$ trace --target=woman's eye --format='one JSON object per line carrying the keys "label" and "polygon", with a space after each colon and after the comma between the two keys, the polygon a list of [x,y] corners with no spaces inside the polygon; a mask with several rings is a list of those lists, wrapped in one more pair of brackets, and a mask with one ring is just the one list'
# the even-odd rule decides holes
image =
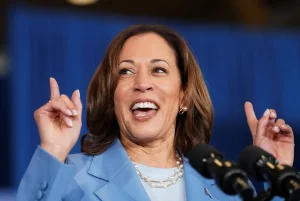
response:
{"label": "woman's eye", "polygon": [[119,73],[121,75],[133,74],[133,71],[129,69],[125,68],[124,68],[120,70]]}
{"label": "woman's eye", "polygon": [[167,73],[167,70],[165,68],[159,67],[155,67],[153,70],[153,72],[158,73]]}

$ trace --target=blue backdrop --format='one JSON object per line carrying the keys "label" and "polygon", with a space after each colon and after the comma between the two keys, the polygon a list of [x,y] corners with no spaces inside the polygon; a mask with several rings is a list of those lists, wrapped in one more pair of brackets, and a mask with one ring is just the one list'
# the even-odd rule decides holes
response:
{"label": "blue backdrop", "polygon": [[[293,127],[296,138],[296,144],[300,145],[299,137],[300,129],[299,123],[300,101],[300,92],[298,88],[300,84],[300,34],[277,31],[250,30],[232,27],[216,27],[199,25],[191,23],[168,21],[157,19],[147,19],[105,15],[91,16],[78,13],[70,13],[47,10],[39,10],[20,7],[10,9],[10,34],[9,43],[13,72],[11,89],[12,97],[11,107],[12,137],[11,161],[13,185],[17,186],[28,164],[35,149],[39,143],[39,138],[33,116],[35,110],[48,101],[49,97],[49,76],[55,77],[60,84],[61,92],[70,95],[74,89],[80,89],[84,106],[86,101],[85,94],[90,79],[97,66],[100,62],[109,43],[116,34],[129,25],[144,23],[156,23],[168,25],[183,35],[190,45],[198,60],[205,77],[215,107],[215,118],[212,144],[225,153],[231,159],[236,159],[240,150],[245,146],[252,143],[251,136],[246,121],[243,106],[245,101],[252,101],[258,116],[261,116],[266,108],[275,108],[279,116],[283,118]],[[296,145],[296,154],[295,165],[299,170],[300,164],[300,149]],[[88,133],[84,123],[82,134]],[[72,152],[79,152],[78,143]],[[85,122],[85,112],[82,119]]]}

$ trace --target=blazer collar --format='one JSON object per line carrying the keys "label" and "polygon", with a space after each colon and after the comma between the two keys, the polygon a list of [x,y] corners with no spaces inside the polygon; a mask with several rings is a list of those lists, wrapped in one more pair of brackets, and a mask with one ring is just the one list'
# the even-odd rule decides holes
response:
{"label": "blazer collar", "polygon": [[186,195],[187,201],[196,201],[200,200],[205,201],[219,201],[210,193],[209,189],[215,182],[212,180],[208,180],[202,177],[189,163],[187,158],[184,158],[184,175],[186,191]]}
{"label": "blazer collar", "polygon": [[[98,178],[107,182],[107,183],[100,187],[95,192],[98,198],[104,201],[150,201],[150,200],[128,156],[119,139],[116,139],[108,149],[103,153],[94,157],[88,170],[88,174]],[[197,201],[200,199],[203,201],[218,201],[210,193],[206,187],[211,185],[212,182],[207,180],[200,176],[200,174],[193,169],[186,158],[184,158],[184,174],[186,194],[187,201]]]}
{"label": "blazer collar", "polygon": [[121,201],[119,200],[128,201],[150,201],[149,197],[143,187],[139,177],[119,139],[116,139],[112,144],[104,153],[93,157],[92,162],[88,171],[88,175],[89,174],[103,180],[108,181],[105,185],[96,190],[95,193],[98,197],[100,199],[104,201]]}
{"label": "blazer collar", "polygon": [[121,140],[116,139],[112,144],[105,152],[99,155],[94,156],[92,162],[88,171],[89,174],[95,176],[104,180],[109,181],[120,173],[130,162],[130,160],[120,141]]}

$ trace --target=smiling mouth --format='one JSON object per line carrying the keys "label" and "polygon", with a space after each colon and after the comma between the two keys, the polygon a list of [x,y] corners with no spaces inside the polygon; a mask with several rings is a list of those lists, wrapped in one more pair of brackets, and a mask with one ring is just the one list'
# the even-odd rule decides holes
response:
{"label": "smiling mouth", "polygon": [[159,109],[158,105],[152,102],[137,102],[131,107],[131,111],[134,117],[139,120],[145,120],[149,119],[154,116],[155,116],[157,112]]}

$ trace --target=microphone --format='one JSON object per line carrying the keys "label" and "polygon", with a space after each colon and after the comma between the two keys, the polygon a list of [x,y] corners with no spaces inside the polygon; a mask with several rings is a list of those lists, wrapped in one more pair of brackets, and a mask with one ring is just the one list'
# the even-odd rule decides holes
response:
{"label": "microphone", "polygon": [[237,164],[224,159],[224,155],[218,151],[210,145],[206,144],[198,144],[186,155],[192,167],[197,171],[204,177],[209,178],[215,178],[216,183],[223,192],[230,195],[235,195],[239,194],[244,200],[254,200],[254,190],[250,185],[246,174],[243,170],[239,168]]}
{"label": "microphone", "polygon": [[296,171],[296,170],[289,166],[279,164],[275,157],[258,147],[254,146],[247,146],[240,154],[239,159],[239,163],[242,168],[246,171],[248,175],[260,181],[268,181],[271,186],[270,190],[273,195],[270,195],[270,199],[274,194],[285,198],[289,201],[300,201],[300,175]]}

